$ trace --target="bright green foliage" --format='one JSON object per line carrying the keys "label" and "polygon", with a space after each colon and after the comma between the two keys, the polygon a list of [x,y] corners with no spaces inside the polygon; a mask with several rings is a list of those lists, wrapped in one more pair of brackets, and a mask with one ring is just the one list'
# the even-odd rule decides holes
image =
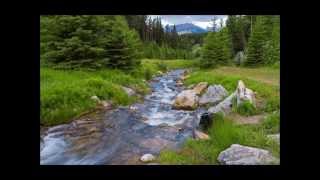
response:
{"label": "bright green foliage", "polygon": [[280,131],[280,111],[276,111],[266,117],[263,122],[262,125],[266,132],[266,133],[270,134],[279,133]]}
{"label": "bright green foliage", "polygon": [[41,57],[48,63],[61,68],[78,68],[83,67],[96,69],[102,67],[107,67],[127,69],[138,65],[139,51],[139,39],[137,34],[133,31],[129,29],[124,18],[120,16],[96,16],[92,15],[74,16],[64,15],[66,16],[50,16],[40,17],[40,30],[41,34],[40,38],[41,52]]}
{"label": "bright green foliage", "polygon": [[234,107],[236,107],[235,111],[240,114],[242,115],[249,116],[256,114],[257,110],[256,109],[250,101],[245,101],[241,103],[237,106]]}
{"label": "bright green foliage", "polygon": [[253,31],[250,38],[249,37],[249,42],[247,52],[247,58],[245,62],[245,66],[256,66],[268,64],[272,64],[280,60],[280,31],[279,16],[257,16],[255,25],[253,27]]}
{"label": "bright green foliage", "polygon": [[208,34],[205,38],[202,50],[202,56],[200,62],[200,67],[205,68],[213,68],[217,66],[218,65],[224,65],[229,63],[231,55],[230,52],[230,40],[227,32],[225,28],[218,32],[214,32],[208,33]]}

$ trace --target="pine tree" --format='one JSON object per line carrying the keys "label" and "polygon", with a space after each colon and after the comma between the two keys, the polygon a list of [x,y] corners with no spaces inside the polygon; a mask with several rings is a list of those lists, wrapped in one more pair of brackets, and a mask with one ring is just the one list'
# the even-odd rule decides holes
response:
{"label": "pine tree", "polygon": [[106,46],[107,58],[108,58],[107,65],[108,67],[117,68],[128,70],[133,69],[131,68],[135,67],[140,64],[140,60],[139,59],[141,56],[140,51],[141,47],[141,43],[137,32],[133,30],[129,30],[129,28],[124,18],[120,16],[116,16],[114,24],[112,28],[112,32],[109,40]]}
{"label": "pine tree", "polygon": [[256,20],[256,24],[254,25],[252,34],[250,38],[249,39],[247,57],[245,64],[247,66],[255,66],[265,64],[264,57],[263,59],[265,40],[266,42],[267,37],[267,33],[268,33],[265,25],[266,21],[266,18],[262,16],[258,16]]}
{"label": "pine tree", "polygon": [[120,16],[70,16],[56,16],[46,17],[41,19],[41,28],[40,32],[42,33],[41,42],[43,53],[41,57],[47,62],[56,67],[73,68],[83,67],[96,69],[102,67],[109,67],[129,69],[129,67],[139,64],[137,60],[139,45],[139,39],[138,34],[130,30],[129,29],[124,17]]}
{"label": "pine tree", "polygon": [[272,25],[268,25],[272,27],[270,31],[271,31],[270,37],[268,41],[266,41],[266,42],[263,49],[263,58],[265,62],[265,64],[273,64],[280,61],[280,20],[279,16],[272,16]]}
{"label": "pine tree", "polygon": [[231,38],[232,44],[232,54],[235,55],[238,51],[242,51],[245,49],[246,43],[244,28],[243,19],[241,16],[237,16],[231,15],[233,16],[228,16],[227,22],[226,22],[229,34]]}

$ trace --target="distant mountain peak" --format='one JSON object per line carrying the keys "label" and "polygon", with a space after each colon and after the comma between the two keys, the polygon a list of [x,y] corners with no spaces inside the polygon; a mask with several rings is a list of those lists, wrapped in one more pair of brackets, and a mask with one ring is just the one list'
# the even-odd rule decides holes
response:
{"label": "distant mountain peak", "polygon": [[[175,25],[176,27],[177,32],[180,36],[180,34],[197,33],[203,33],[207,32],[207,30],[202,28],[198,26],[193,24],[194,23],[182,23],[184,24],[179,24]],[[169,27],[169,31],[172,31],[174,25],[170,25]]]}

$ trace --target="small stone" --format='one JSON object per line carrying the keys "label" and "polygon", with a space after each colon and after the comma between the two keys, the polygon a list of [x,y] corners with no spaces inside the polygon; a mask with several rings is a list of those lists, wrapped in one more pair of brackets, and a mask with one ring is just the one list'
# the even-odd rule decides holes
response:
{"label": "small stone", "polygon": [[98,128],[94,126],[95,127],[91,127],[89,130],[90,134],[92,132],[97,132],[98,130]]}
{"label": "small stone", "polygon": [[141,121],[147,121],[148,119],[148,118],[143,116],[141,119],[143,120]]}
{"label": "small stone", "polygon": [[209,135],[206,134],[200,131],[196,130],[195,129],[194,134],[195,139],[207,140],[210,139]]}
{"label": "small stone", "polygon": [[138,108],[135,106],[130,106],[129,109],[131,111],[136,111]]}
{"label": "small stone", "polygon": [[132,96],[136,94],[136,92],[132,89],[127,87],[121,86],[124,91],[125,91],[128,96]]}
{"label": "small stone", "polygon": [[96,102],[100,102],[100,99],[96,96],[91,96],[91,99]]}
{"label": "small stone", "polygon": [[145,154],[139,159],[143,162],[150,162],[155,160],[155,157],[151,154]]}
{"label": "small stone", "polygon": [[183,84],[181,80],[178,80],[176,84],[178,85],[176,86],[182,86]]}
{"label": "small stone", "polygon": [[149,163],[146,165],[161,165],[158,163]]}
{"label": "small stone", "polygon": [[161,127],[165,127],[170,126],[166,123],[162,123],[157,126]]}
{"label": "small stone", "polygon": [[100,104],[106,109],[112,109],[112,104],[110,102],[106,101],[101,101]]}

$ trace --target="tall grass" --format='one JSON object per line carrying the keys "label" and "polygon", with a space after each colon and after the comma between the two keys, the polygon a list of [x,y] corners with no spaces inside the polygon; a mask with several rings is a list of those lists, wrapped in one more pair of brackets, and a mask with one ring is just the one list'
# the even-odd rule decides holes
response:
{"label": "tall grass", "polygon": [[137,97],[129,97],[120,86],[127,86],[134,89],[141,94],[145,94],[149,92],[149,89],[146,80],[150,80],[154,75],[158,75],[159,70],[190,67],[193,61],[187,60],[172,60],[168,61],[160,60],[143,60],[141,66],[131,71],[123,72],[125,71],[107,69],[95,71],[75,70],[56,70],[42,66],[40,70],[40,120],[42,125],[50,126],[68,122],[79,115],[86,111],[93,110],[96,106],[96,102],[90,99],[91,96],[97,96],[102,100],[111,100],[116,105],[127,105],[136,101]]}
{"label": "tall grass", "polygon": [[161,152],[158,161],[162,164],[219,164],[217,160],[219,153],[229,147],[233,144],[238,144],[260,148],[268,149],[274,156],[279,157],[280,149],[279,145],[272,141],[268,139],[264,130],[263,127],[235,125],[231,120],[227,119],[221,115],[214,118],[214,122],[213,126],[209,129],[208,133],[211,139],[207,140],[196,140],[190,139],[187,141],[182,149],[176,152],[167,150]]}

